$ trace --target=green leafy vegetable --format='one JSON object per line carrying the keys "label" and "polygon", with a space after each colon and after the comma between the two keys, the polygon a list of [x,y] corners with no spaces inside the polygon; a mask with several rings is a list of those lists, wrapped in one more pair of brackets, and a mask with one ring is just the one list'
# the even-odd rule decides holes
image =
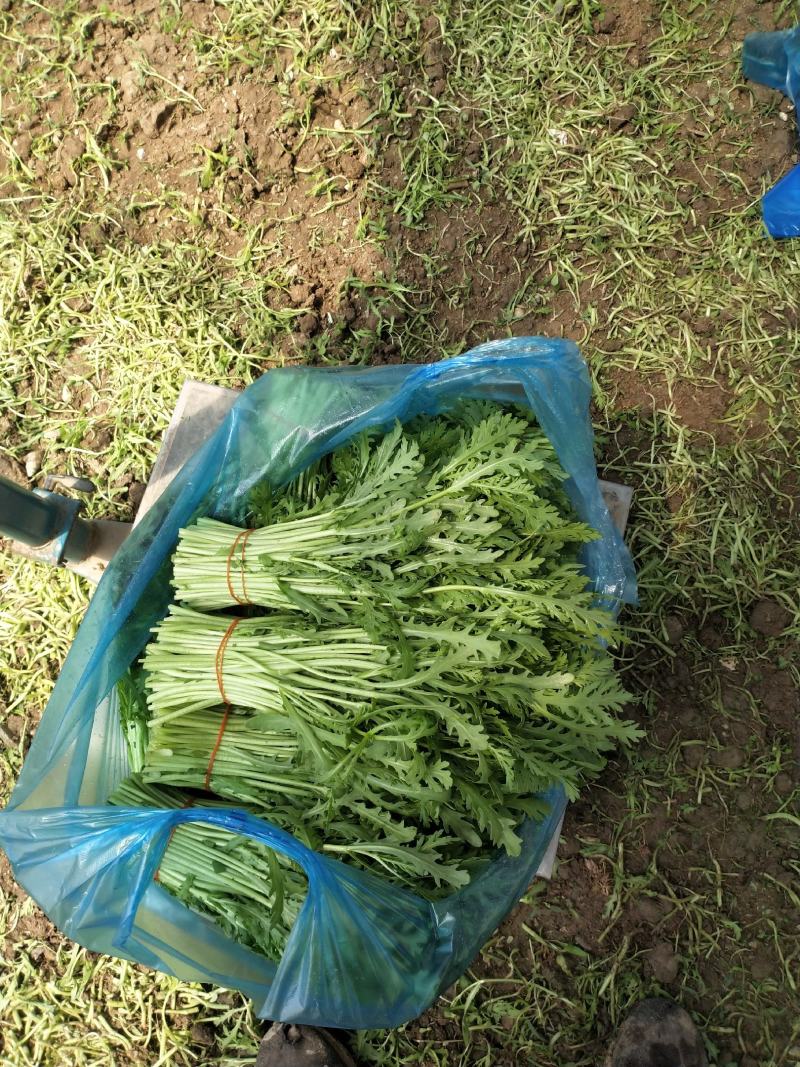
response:
{"label": "green leafy vegetable", "polygon": [[[434,896],[462,887],[496,847],[518,854],[520,820],[542,813],[541,791],[559,784],[574,798],[583,780],[601,769],[608,751],[636,737],[634,725],[617,717],[627,698],[616,681],[607,648],[617,637],[612,617],[597,604],[578,561],[579,549],[596,534],[576,519],[563,490],[564,476],[550,444],[529,416],[471,402],[453,413],[358,437],[311,468],[280,492],[263,485],[252,494],[252,530],[204,518],[182,532],[173,563],[177,599],[144,655],[149,742],[142,755],[140,734],[131,727],[140,795],[145,783],[203,790],[261,815],[315,848]],[[271,952],[276,940],[270,933],[261,950]],[[139,731],[145,705],[139,696]]]}

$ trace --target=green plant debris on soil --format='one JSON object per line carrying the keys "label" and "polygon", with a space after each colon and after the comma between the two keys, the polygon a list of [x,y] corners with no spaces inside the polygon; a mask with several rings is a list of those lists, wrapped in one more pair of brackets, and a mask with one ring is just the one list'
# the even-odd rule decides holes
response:
{"label": "green plant debris on soil", "polygon": [[[393,1033],[356,1036],[362,1059],[382,1065],[594,1065],[629,1004],[653,992],[678,997],[703,1025],[710,1061],[722,1067],[783,1067],[800,1059],[797,852],[799,604],[797,439],[800,426],[800,354],[796,295],[800,242],[771,243],[759,223],[758,197],[797,159],[794,119],[779,94],[743,83],[738,65],[744,33],[791,24],[797,9],[779,1],[479,0],[258,3],[252,0],[35,4],[13,0],[0,6],[0,471],[27,483],[26,469],[86,475],[98,484],[88,512],[131,518],[184,377],[240,386],[271,367],[304,360],[333,365],[439,358],[486,339],[513,334],[563,335],[580,342],[593,376],[600,471],[636,489],[628,536],[639,567],[642,606],[624,617],[631,639],[622,654],[623,682],[637,696],[644,741],[630,758],[618,760],[570,811],[553,882],[536,884],[465,975],[424,1017]],[[3,1065],[253,1064],[259,1027],[244,999],[83,951],[60,937],[14,883],[4,859],[0,865],[0,1010]],[[7,797],[90,592],[79,579],[4,556],[0,586],[0,791]]]}

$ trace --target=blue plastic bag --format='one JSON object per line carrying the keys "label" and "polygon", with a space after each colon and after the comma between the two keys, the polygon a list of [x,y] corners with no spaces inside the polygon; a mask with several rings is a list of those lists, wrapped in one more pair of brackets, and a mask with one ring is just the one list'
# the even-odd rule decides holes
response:
{"label": "blue plastic bag", "polygon": [[[430,365],[390,366],[366,370],[301,368],[274,370],[246,389],[212,439],[193,457],[127,540],[103,576],[67,658],[24,765],[8,809],[0,814],[0,841],[7,852],[18,880],[64,933],[89,948],[140,962],[182,978],[237,988],[252,998],[261,1017],[349,1028],[393,1027],[421,1013],[464,969],[532,880],[566,804],[562,791],[551,790],[549,816],[522,826],[523,850],[518,858],[499,853],[468,887],[434,904],[378,878],[307,849],[288,834],[244,811],[196,808],[175,811],[122,809],[104,803],[129,770],[118,717],[115,683],[144,647],[151,627],[165,615],[171,597],[170,560],[180,529],[201,514],[241,523],[250,489],[264,477],[277,487],[361,430],[442,411],[464,396],[530,404],[570,477],[567,487],[579,515],[603,535],[586,549],[586,570],[612,610],[636,597],[633,567],[598,490],[588,412],[590,385],[586,368],[573,342],[527,338],[489,343],[463,356]],[[174,826],[200,820],[255,838],[294,859],[308,876],[308,894],[279,966],[233,942],[211,921],[190,910],[153,880]]]}
{"label": "blue plastic bag", "polygon": [[[797,120],[800,125],[800,38],[800,26],[785,31],[752,33],[745,38],[743,52],[743,73],[749,80],[781,91],[794,102]],[[762,211],[765,224],[770,234],[777,238],[800,236],[800,164],[798,164],[762,198]]]}

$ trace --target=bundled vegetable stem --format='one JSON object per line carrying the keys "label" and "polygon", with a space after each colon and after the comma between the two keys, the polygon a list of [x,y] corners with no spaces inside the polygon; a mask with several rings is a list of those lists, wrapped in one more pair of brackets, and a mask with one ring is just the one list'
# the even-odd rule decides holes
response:
{"label": "bundled vegetable stem", "polygon": [[[224,930],[245,946],[278,959],[285,946],[287,936],[302,906],[307,888],[305,876],[291,861],[255,841],[204,823],[187,823],[178,827],[171,837],[158,871],[158,881],[185,903],[213,917]],[[188,807],[193,799],[189,794],[148,784],[135,774],[122,783],[108,801],[116,806],[173,809]],[[214,806],[214,802],[203,798],[204,806]]]}

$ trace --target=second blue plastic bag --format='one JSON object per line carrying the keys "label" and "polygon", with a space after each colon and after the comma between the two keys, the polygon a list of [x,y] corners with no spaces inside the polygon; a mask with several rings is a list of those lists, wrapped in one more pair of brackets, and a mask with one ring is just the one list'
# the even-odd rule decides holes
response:
{"label": "second blue plastic bag", "polygon": [[[781,91],[794,103],[797,120],[800,125],[800,25],[790,30],[752,33],[745,38],[743,52],[743,71],[746,77],[758,83]],[[766,193],[762,200],[762,211],[765,224],[771,236],[781,238],[800,236],[800,163]]]}
{"label": "second blue plastic bag", "polygon": [[[548,817],[522,827],[523,851],[516,859],[500,853],[466,889],[433,904],[378,878],[308,850],[288,834],[245,812],[197,808],[174,811],[111,808],[104,802],[129,771],[118,715],[114,684],[140,652],[171,601],[170,560],[180,529],[201,514],[241,523],[251,488],[264,478],[277,488],[361,430],[442,411],[466,396],[531,405],[569,477],[567,489],[580,517],[598,530],[602,538],[586,547],[585,565],[591,579],[612,610],[636,596],[632,564],[603,503],[596,475],[589,418],[590,384],[585,366],[574,343],[530,338],[490,343],[457,358],[433,364],[357,370],[296,368],[272,371],[245,391],[215,435],[182,470],[115,557],[99,585],[68,656],[30,750],[8,809],[0,815],[0,841],[10,858],[16,878],[64,933],[86,947],[143,963],[179,977],[237,988],[252,998],[261,1017],[348,1028],[393,1027],[419,1014],[459,975],[530,884],[566,805],[562,792],[552,791]],[[153,881],[173,827],[187,821],[204,821],[257,839],[297,861],[308,877],[308,894],[279,966],[240,946]]]}

